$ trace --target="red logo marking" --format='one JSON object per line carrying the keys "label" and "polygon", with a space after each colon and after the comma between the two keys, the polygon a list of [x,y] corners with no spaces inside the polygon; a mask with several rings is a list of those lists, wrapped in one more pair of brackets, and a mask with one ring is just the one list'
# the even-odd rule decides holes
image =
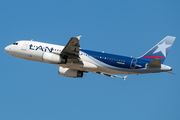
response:
{"label": "red logo marking", "polygon": [[165,59],[165,57],[159,56],[143,56],[143,58],[161,58]]}

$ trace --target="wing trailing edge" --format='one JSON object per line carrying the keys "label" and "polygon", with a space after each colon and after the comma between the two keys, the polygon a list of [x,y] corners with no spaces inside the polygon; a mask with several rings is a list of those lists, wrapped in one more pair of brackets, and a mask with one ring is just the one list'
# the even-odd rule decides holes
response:
{"label": "wing trailing edge", "polygon": [[101,75],[105,75],[112,78],[118,77],[124,79],[122,80],[126,80],[126,77],[128,76],[120,76],[112,74],[101,72],[94,72]]}

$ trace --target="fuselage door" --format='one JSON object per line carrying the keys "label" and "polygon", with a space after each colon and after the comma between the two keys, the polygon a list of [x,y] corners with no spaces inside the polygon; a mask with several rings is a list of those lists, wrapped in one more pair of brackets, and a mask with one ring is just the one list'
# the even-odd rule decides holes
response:
{"label": "fuselage door", "polygon": [[29,41],[25,41],[23,44],[22,48],[20,49],[24,50],[27,50]]}
{"label": "fuselage door", "polygon": [[134,68],[133,69],[136,67],[137,59],[132,59],[131,63],[130,68]]}

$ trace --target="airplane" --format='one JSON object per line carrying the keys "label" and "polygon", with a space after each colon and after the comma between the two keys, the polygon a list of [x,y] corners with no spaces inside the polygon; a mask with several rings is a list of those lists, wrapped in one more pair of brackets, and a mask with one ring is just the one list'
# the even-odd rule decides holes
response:
{"label": "airplane", "polygon": [[129,74],[136,74],[155,73],[166,72],[171,73],[172,69],[171,67],[163,64],[172,45],[176,37],[171,36],[167,36],[162,40],[143,55],[139,57],[128,57],[119,55],[111,54],[103,52],[99,52],[90,50],[82,49],[81,50],[79,42],[81,35],[76,37],[72,37],[66,45],[66,46],[44,43],[31,40],[24,40],[18,41],[6,47],[5,48],[5,52],[12,56],[29,60],[36,61],[53,64],[58,65],[59,67],[58,73],[63,76],[77,78],[82,78],[84,73],[91,72],[96,73],[107,76],[112,78],[117,77],[123,78],[125,80],[127,76],[120,76],[116,74],[124,74],[122,75]]}

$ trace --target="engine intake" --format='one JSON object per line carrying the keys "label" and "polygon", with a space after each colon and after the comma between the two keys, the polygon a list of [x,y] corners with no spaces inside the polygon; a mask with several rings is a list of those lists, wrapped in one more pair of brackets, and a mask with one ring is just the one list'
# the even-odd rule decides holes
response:
{"label": "engine intake", "polygon": [[44,53],[42,59],[43,57],[43,61],[52,63],[61,64],[66,64],[67,60],[67,59],[64,58],[60,55],[52,53],[45,53],[47,52]]}
{"label": "engine intake", "polygon": [[82,78],[83,76],[83,71],[80,71],[68,68],[59,67],[58,73],[63,76],[77,78],[77,77]]}

